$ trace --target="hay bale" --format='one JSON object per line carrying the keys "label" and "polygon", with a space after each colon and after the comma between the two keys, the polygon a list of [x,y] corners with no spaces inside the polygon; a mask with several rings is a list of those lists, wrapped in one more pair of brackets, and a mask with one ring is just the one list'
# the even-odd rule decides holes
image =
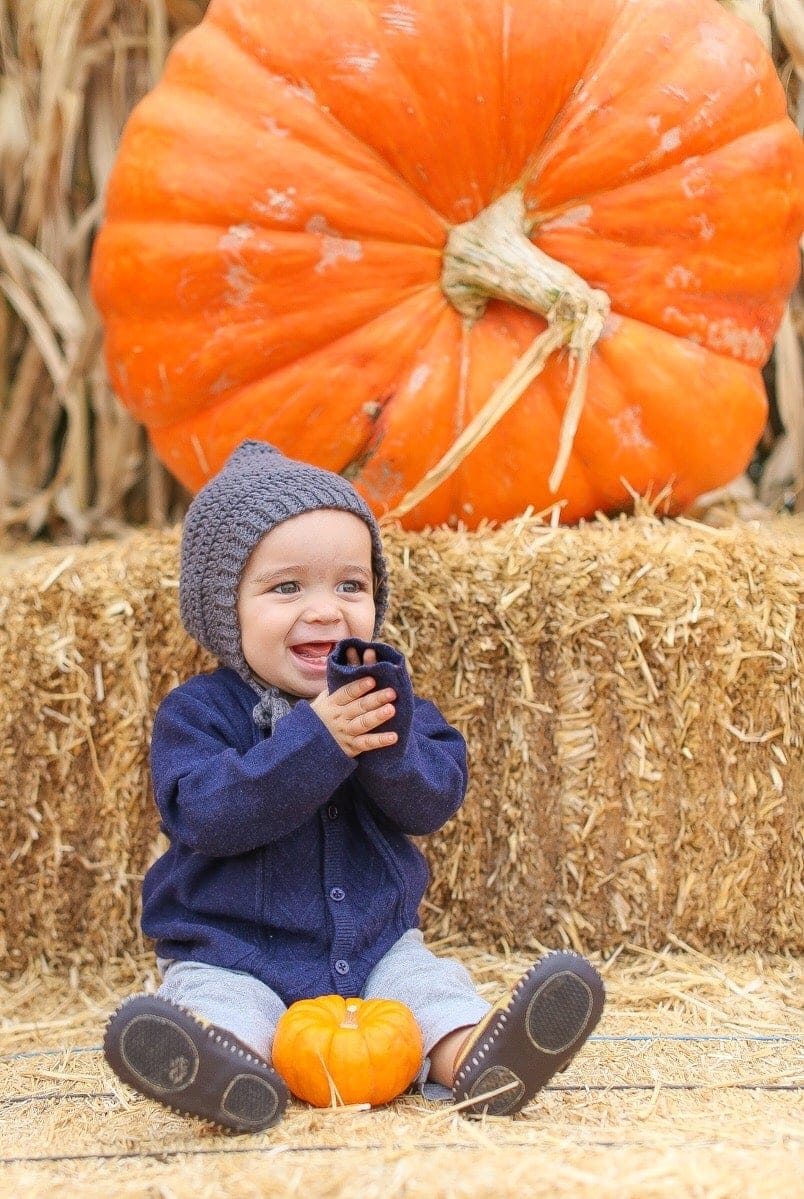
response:
{"label": "hay bale", "polygon": [[[422,915],[431,935],[525,948],[536,940],[608,951],[625,941],[656,949],[673,936],[705,948],[804,949],[802,802],[804,772],[801,661],[804,644],[804,527],[796,519],[718,529],[645,515],[566,530],[525,517],[494,530],[406,533],[393,526],[386,535],[393,596],[386,636],[408,655],[418,692],[434,699],[470,743],[471,786],[464,808],[443,832],[422,842],[434,873]],[[4,846],[0,890],[13,899],[1,917],[0,956],[13,972],[40,957],[52,963],[102,961],[138,945],[137,914],[140,877],[158,847],[157,817],[148,791],[147,736],[154,709],[168,689],[210,661],[184,635],[177,617],[177,535],[151,532],[117,543],[51,551],[23,562],[0,581],[0,731],[0,834]]]}

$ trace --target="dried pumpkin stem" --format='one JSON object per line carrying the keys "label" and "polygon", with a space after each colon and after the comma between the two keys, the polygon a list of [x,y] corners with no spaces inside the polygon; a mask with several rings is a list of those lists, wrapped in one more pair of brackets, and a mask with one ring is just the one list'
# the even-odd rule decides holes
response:
{"label": "dried pumpkin stem", "polygon": [[544,317],[548,327],[532,343],[436,466],[403,498],[390,515],[402,517],[445,481],[506,414],[544,367],[551,354],[562,347],[569,348],[574,379],[562,421],[557,458],[549,479],[550,490],[555,494],[565,473],[584,403],[589,360],[611,309],[607,294],[592,288],[568,266],[551,258],[532,243],[527,236],[528,223],[522,193],[518,189],[505,194],[471,220],[452,228],[446,242],[441,279],[442,290],[459,313],[471,324],[481,317],[490,298],[505,300]]}
{"label": "dried pumpkin stem", "polygon": [[357,1018],[358,1005],[351,1003],[347,1003],[344,1016],[340,1023],[339,1027],[344,1028],[355,1029],[359,1028],[359,1024]]}

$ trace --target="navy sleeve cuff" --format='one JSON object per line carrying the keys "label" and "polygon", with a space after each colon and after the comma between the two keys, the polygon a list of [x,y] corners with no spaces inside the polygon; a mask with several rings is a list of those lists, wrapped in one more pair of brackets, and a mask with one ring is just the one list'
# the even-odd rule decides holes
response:
{"label": "navy sleeve cuff", "polygon": [[[395,703],[396,711],[394,717],[380,726],[377,731],[392,731],[397,733],[398,741],[389,749],[377,752],[399,754],[404,751],[412,725],[414,702],[413,692],[404,657],[398,650],[382,642],[369,642],[356,638],[349,638],[341,641],[335,646],[328,660],[327,680],[328,690],[332,692],[354,680],[368,675],[374,678],[377,689],[393,688],[397,697]],[[348,648],[356,648],[362,661],[360,665],[350,665],[345,658]],[[371,664],[362,663],[364,653],[369,647],[376,652],[378,662]]]}

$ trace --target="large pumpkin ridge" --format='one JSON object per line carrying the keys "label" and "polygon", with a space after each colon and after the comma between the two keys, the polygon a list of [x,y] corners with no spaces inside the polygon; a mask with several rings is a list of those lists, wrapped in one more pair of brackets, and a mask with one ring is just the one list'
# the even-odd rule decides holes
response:
{"label": "large pumpkin ridge", "polygon": [[[282,231],[305,231],[313,218],[326,221],[336,233],[439,247],[443,239],[443,223],[374,151],[313,102],[308,91],[264,69],[207,18],[175,44],[159,85],[140,102],[126,124],[119,155],[130,163],[129,171],[113,170],[106,196],[106,219],[219,223],[223,228],[244,223]],[[304,189],[297,186],[300,175],[305,179]]]}
{"label": "large pumpkin ridge", "polygon": [[[689,503],[711,480],[714,457],[727,482],[742,469],[744,452],[738,431],[749,426],[758,438],[766,415],[766,399],[760,376],[754,369],[689,342],[680,353],[677,339],[641,323],[614,316],[612,331],[601,338],[590,367],[590,391],[595,401],[585,405],[565,479],[562,519],[572,521],[597,509],[609,510],[628,505],[633,492],[655,495],[672,480],[678,503]],[[506,506],[499,505],[497,520],[511,519],[529,505],[541,512],[557,501],[547,485],[566,398],[569,363],[565,355],[556,355],[500,422],[443,485],[412,510],[408,518],[412,527],[447,522],[454,513],[471,526],[488,490],[496,484],[504,490]],[[465,369],[461,428],[468,422],[540,329],[538,318],[497,305],[472,331]],[[405,438],[406,420],[389,404],[374,439],[374,451],[363,462],[354,480],[379,513],[394,507],[415,484],[431,458],[418,437],[413,448]],[[701,419],[702,395],[715,411],[706,438],[690,444],[690,424]],[[655,404],[656,395],[673,398],[660,407]]]}
{"label": "large pumpkin ridge", "polygon": [[370,323],[284,367],[230,393],[212,408],[198,408],[179,422],[151,427],[151,439],[162,460],[193,489],[197,489],[227,456],[235,440],[241,440],[237,431],[248,427],[250,435],[287,447],[288,452],[340,473],[363,456],[382,410],[389,404],[422,343],[422,330],[430,329],[448,306],[436,287],[427,287]]}
{"label": "large pumpkin ridge", "polygon": [[[767,358],[786,299],[799,271],[796,233],[802,218],[801,196],[804,191],[804,169],[794,178],[795,165],[801,166],[797,133],[789,122],[781,122],[747,135],[707,155],[693,157],[662,172],[590,198],[535,226],[532,240],[550,255],[567,264],[611,297],[613,310],[674,334],[707,344],[712,350],[761,366]],[[764,191],[766,204],[761,221],[744,200],[744,189]]]}
{"label": "large pumpkin ridge", "polygon": [[[388,314],[429,286],[436,292],[439,261],[432,251],[410,246],[404,255],[386,243],[320,237],[309,234],[267,234],[247,224],[226,231],[192,226],[184,243],[160,253],[159,227],[141,226],[137,231],[119,222],[110,227],[105,250],[110,257],[104,288],[125,291],[125,309],[107,325],[107,348],[114,379],[135,415],[155,426],[164,423],[159,411],[166,376],[171,381],[170,423],[217,404],[267,374],[277,372]],[[172,309],[163,300],[162,321],[170,324],[175,336],[166,344],[159,318],[161,306],[149,304],[149,296],[158,291],[175,298]],[[117,378],[116,361],[127,361],[127,378]]]}
{"label": "large pumpkin ridge", "polygon": [[747,133],[775,123],[786,115],[785,96],[772,62],[759,39],[742,20],[713,4],[678,0],[626,3],[611,26],[607,41],[538,149],[525,189],[527,208],[548,212],[563,205],[589,202],[593,197],[666,170],[696,156],[714,152]]}
{"label": "large pumpkin ridge", "polygon": [[597,52],[625,0],[602,0],[590,7],[578,0],[540,0],[537,21],[531,0],[479,0],[445,7],[419,0],[394,5],[382,0],[338,0],[337,4],[315,2],[290,6],[262,5],[243,10],[228,0],[215,0],[207,16],[276,77],[296,85],[362,143],[370,147],[417,194],[449,223],[469,219],[514,183],[526,170],[534,151],[576,86],[578,76]]}

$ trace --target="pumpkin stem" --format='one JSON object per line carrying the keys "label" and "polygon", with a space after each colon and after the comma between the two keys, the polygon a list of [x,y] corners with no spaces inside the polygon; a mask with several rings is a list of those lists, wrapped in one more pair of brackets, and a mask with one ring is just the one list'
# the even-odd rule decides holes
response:
{"label": "pumpkin stem", "polygon": [[339,1026],[341,1028],[357,1029],[359,1026],[356,1016],[359,1004],[354,1003],[347,1003],[344,1017]]}
{"label": "pumpkin stem", "polygon": [[603,291],[592,288],[569,267],[548,256],[528,239],[524,197],[518,188],[500,197],[471,220],[451,228],[445,248],[441,279],[442,290],[459,313],[472,324],[482,316],[490,297],[512,302],[547,319],[547,329],[532,343],[436,466],[403,498],[390,515],[402,517],[449,477],[522,395],[556,349],[569,347],[574,378],[562,421],[557,458],[549,479],[550,490],[555,494],[566,470],[585,397],[589,359],[610,312],[610,300]]}

